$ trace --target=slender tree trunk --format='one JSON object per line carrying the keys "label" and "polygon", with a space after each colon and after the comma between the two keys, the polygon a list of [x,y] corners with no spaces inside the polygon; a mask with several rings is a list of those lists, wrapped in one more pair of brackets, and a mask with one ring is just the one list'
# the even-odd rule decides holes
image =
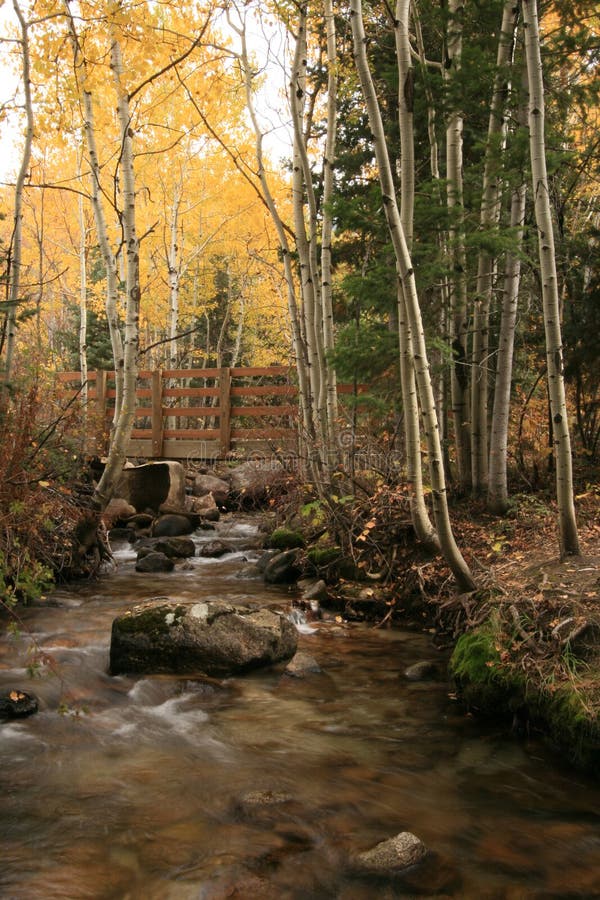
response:
{"label": "slender tree trunk", "polygon": [[553,226],[549,195],[545,151],[545,106],[537,6],[536,0],[523,0],[525,47],[530,100],[529,113],[530,150],[534,201],[537,228],[545,330],[548,384],[556,476],[560,550],[562,556],[580,553],[574,503],[571,448],[565,393],[559,295],[557,280]]}
{"label": "slender tree trunk", "polygon": [[324,0],[324,14],[327,44],[327,62],[328,78],[327,101],[327,127],[323,168],[323,187],[321,237],[321,285],[324,347],[326,372],[326,401],[328,468],[331,469],[338,462],[339,456],[338,431],[337,427],[338,413],[337,384],[335,369],[328,359],[327,354],[334,350],[334,333],[332,265],[331,249],[333,226],[331,204],[333,193],[333,174],[336,151],[338,67],[336,43],[336,29],[332,0]]}
{"label": "slender tree trunk", "polygon": [[311,124],[309,120],[305,129],[304,117],[306,93],[307,45],[307,21],[308,3],[302,2],[298,7],[298,25],[289,91],[289,100],[294,132],[293,186],[292,190],[296,247],[298,254],[311,388],[311,405],[313,416],[313,427],[318,439],[318,449],[321,466],[326,469],[327,453],[326,388],[327,384],[323,335],[323,314],[321,292],[321,277],[318,259],[317,203],[314,190],[312,173],[307,150],[307,137]]}
{"label": "slender tree trunk", "polygon": [[[475,494],[482,494],[487,489],[488,470],[489,316],[496,263],[494,255],[488,250],[482,248],[479,252],[473,323],[473,345],[471,383],[471,457],[472,489]],[[484,169],[480,221],[481,230],[485,234],[498,224],[500,216],[502,182],[501,161],[506,145],[506,104],[510,85],[508,68],[512,61],[517,20],[517,10],[514,0],[506,0],[503,10],[489,120]]]}
{"label": "slender tree trunk", "polygon": [[[439,550],[439,541],[429,517],[423,490],[420,417],[413,361],[414,356],[410,323],[407,311],[403,287],[399,279],[398,288],[398,326],[400,358],[400,369],[406,449],[407,471],[407,481],[412,522],[417,538],[428,546]],[[409,38],[409,20],[410,0],[398,0],[396,5],[395,26],[396,52],[399,75],[399,116],[401,177],[400,194],[401,200],[400,217],[409,252],[412,246],[414,211],[414,184],[413,83],[414,79]]]}
{"label": "slender tree trunk", "polygon": [[[469,375],[467,338],[468,326],[467,278],[463,193],[463,114],[459,108],[451,112],[447,125],[446,136],[447,200],[451,221],[449,240],[453,272],[450,291],[453,361],[451,386],[458,478],[461,489],[466,490],[470,487],[471,477],[470,451]],[[449,16],[447,39],[447,59],[444,71],[449,82],[460,69],[462,50],[462,32],[463,0],[449,0],[448,8]]]}
{"label": "slender tree trunk", "polygon": [[127,293],[124,343],[123,400],[110,445],[106,466],[95,493],[95,498],[103,508],[111,498],[127,458],[127,450],[135,417],[137,376],[138,370],[140,293],[139,262],[139,242],[136,230],[136,211],[133,140],[128,96],[123,84],[123,65],[120,45],[114,37],[111,47],[111,66],[117,92],[117,111],[121,140],[121,152],[120,163],[123,185],[123,209],[122,213],[123,233],[126,250],[126,277]]}
{"label": "slender tree trunk", "polygon": [[96,143],[92,94],[87,85],[87,74],[85,58],[82,53],[76,26],[67,0],[64,1],[73,52],[74,68],[83,103],[83,126],[89,160],[91,187],[91,199],[99,244],[106,275],[106,285],[105,306],[115,370],[115,407],[112,426],[114,432],[122,402],[123,392],[124,353],[118,314],[118,278],[116,260],[110,246],[107,223],[102,200],[100,181],[101,171]]}
{"label": "slender tree trunk", "polygon": [[507,453],[514,342],[520,280],[520,261],[519,252],[523,237],[526,193],[526,187],[524,183],[513,191],[511,206],[511,227],[517,231],[517,248],[507,256],[504,280],[504,294],[502,306],[490,443],[489,473],[487,503],[490,511],[497,514],[504,514],[508,508]]}
{"label": "slender tree trunk", "polygon": [[301,440],[308,457],[312,458],[315,436],[309,404],[311,395],[306,348],[302,332],[301,317],[298,306],[291,251],[285,226],[279,212],[271,191],[264,163],[263,144],[263,134],[257,117],[253,99],[253,72],[248,53],[245,24],[238,26],[228,17],[229,24],[239,37],[241,45],[239,60],[245,89],[247,106],[255,136],[255,151],[257,166],[257,176],[260,184],[262,196],[271,216],[277,235],[282,258],[287,295],[287,300],[298,381],[298,394],[302,425]]}
{"label": "slender tree trunk", "polygon": [[14,200],[13,229],[10,253],[8,302],[6,318],[6,335],[3,383],[5,393],[10,383],[13,375],[17,325],[17,309],[20,301],[22,256],[23,195],[26,181],[29,176],[29,172],[34,133],[34,122],[31,87],[29,35],[29,25],[26,21],[17,0],[13,0],[13,6],[18,19],[21,32],[20,40],[22,64],[22,79],[26,120],[25,138],[19,171],[16,180]]}
{"label": "slender tree trunk", "polygon": [[[84,440],[87,444],[88,436],[88,375],[87,352],[87,232],[85,220],[84,203],[83,195],[79,194],[78,201],[79,236],[80,241],[79,252],[79,270],[80,274],[79,307],[80,316],[79,325],[79,359],[81,383],[81,393],[82,413],[84,429]],[[79,174],[81,178],[81,165]]]}
{"label": "slender tree trunk", "polygon": [[474,590],[475,584],[472,575],[455,541],[450,522],[441,446],[433,392],[419,302],[415,282],[415,275],[405,237],[397,204],[382,118],[367,60],[365,35],[362,17],[362,6],[360,0],[351,0],[350,10],[355,61],[368,113],[370,128],[373,136],[384,208],[397,262],[400,280],[406,302],[407,316],[411,327],[414,357],[413,362],[421,406],[429,459],[429,465],[435,521],[442,552],[459,585],[466,590]]}

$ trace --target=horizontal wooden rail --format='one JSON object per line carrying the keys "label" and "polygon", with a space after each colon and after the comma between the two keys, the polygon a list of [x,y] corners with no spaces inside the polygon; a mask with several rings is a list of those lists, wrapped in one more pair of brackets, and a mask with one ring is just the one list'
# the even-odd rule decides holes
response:
{"label": "horizontal wooden rail", "polygon": [[[263,449],[284,445],[287,450],[295,447],[298,408],[295,399],[298,393],[294,380],[295,371],[285,366],[233,367],[227,368],[143,370],[139,372],[136,396],[135,421],[129,448],[129,455],[156,458],[206,458],[225,457],[233,451]],[[100,452],[104,452],[115,399],[114,372],[91,370],[88,374],[88,399],[91,415],[97,424],[97,447]],[[65,393],[71,393],[81,385],[80,372],[57,373],[57,381]],[[338,392],[346,395],[357,389],[350,385],[338,385]]]}

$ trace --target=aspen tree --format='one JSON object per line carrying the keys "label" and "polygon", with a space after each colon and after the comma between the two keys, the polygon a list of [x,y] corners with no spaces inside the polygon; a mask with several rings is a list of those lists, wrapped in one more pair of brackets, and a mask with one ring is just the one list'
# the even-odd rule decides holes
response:
{"label": "aspen tree", "polygon": [[556,482],[560,552],[562,557],[580,553],[574,502],[571,447],[568,417],[565,394],[562,340],[553,225],[550,202],[546,161],[545,134],[545,104],[537,4],[536,0],[522,0],[526,59],[529,90],[529,126],[532,185],[538,241],[546,347],[547,371],[553,445],[556,467]]}
{"label": "aspen tree", "polygon": [[29,26],[17,0],[13,0],[13,7],[18,20],[21,34],[19,42],[21,50],[22,66],[22,79],[26,120],[25,137],[19,170],[16,181],[14,199],[13,228],[11,243],[7,309],[5,324],[5,355],[3,379],[4,390],[8,389],[13,373],[17,324],[17,307],[22,300],[21,295],[22,280],[21,275],[23,250],[22,243],[23,221],[23,192],[29,172],[34,133],[34,119],[31,89]]}
{"label": "aspen tree", "polygon": [[[410,324],[402,280],[398,280],[398,309],[400,364],[407,467],[407,482],[412,523],[417,537],[427,546],[439,549],[439,542],[427,510],[423,490],[420,421],[418,400],[413,363],[414,356]],[[399,115],[401,176],[400,195],[401,200],[400,217],[409,253],[412,248],[415,176],[414,165],[413,101],[414,75],[412,66],[409,36],[409,22],[410,0],[398,0],[396,5],[395,24],[396,51],[399,77]]]}
{"label": "aspen tree", "polygon": [[410,323],[414,357],[413,361],[423,419],[424,432],[427,443],[429,468],[431,483],[434,517],[441,550],[459,585],[466,590],[473,590],[476,586],[472,575],[455,541],[450,522],[440,437],[419,302],[415,281],[415,275],[398,208],[381,113],[366,55],[366,39],[363,25],[361,0],[351,0],[350,11],[355,63],[367,109],[370,128],[373,138],[385,214],[397,262],[399,278],[406,302],[407,316]]}
{"label": "aspen tree", "polygon": [[[467,262],[465,243],[465,224],[463,190],[463,112],[459,107],[453,109],[448,119],[446,130],[446,157],[447,201],[452,221],[449,237],[449,246],[453,271],[450,281],[450,291],[453,361],[451,380],[452,406],[458,477],[459,484],[464,491],[471,485],[471,465],[469,390],[470,379],[467,341],[468,323]],[[449,0],[445,72],[448,84],[452,82],[461,67],[463,19],[464,6],[462,0]]]}
{"label": "aspen tree", "polygon": [[[489,318],[496,265],[493,253],[489,249],[481,248],[478,255],[478,262],[473,323],[473,340],[471,382],[471,471],[472,489],[475,494],[486,492],[488,477],[488,454]],[[505,0],[502,15],[489,119],[484,166],[480,218],[480,227],[484,236],[499,223],[501,204],[502,178],[500,160],[506,147],[507,94],[510,88],[509,67],[512,62],[517,20],[516,0]]]}

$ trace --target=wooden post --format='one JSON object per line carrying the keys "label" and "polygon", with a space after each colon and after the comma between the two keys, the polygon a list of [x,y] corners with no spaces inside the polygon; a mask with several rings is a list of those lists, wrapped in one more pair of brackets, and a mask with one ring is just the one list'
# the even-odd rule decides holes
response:
{"label": "wooden post", "polygon": [[163,428],[162,405],[162,370],[158,369],[152,372],[152,456],[159,459],[163,454]]}
{"label": "wooden post", "polygon": [[219,381],[219,408],[220,430],[220,457],[225,458],[228,454],[231,448],[231,404],[230,400],[231,380],[231,371],[229,367],[220,368]]}
{"label": "wooden post", "polygon": [[102,455],[106,450],[105,441],[107,425],[106,421],[107,405],[107,391],[108,371],[104,370],[99,370],[95,372],[96,378],[96,407],[95,426],[97,454]]}

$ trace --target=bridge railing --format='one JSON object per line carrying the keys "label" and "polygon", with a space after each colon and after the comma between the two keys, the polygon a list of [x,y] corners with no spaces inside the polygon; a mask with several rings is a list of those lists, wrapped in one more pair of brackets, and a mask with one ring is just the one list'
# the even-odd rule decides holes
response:
{"label": "bridge railing", "polygon": [[[294,382],[295,371],[287,366],[233,367],[190,369],[162,369],[139,371],[136,393],[136,417],[128,451],[128,456],[145,458],[202,459],[225,458],[233,453],[245,456],[254,451],[261,452],[282,448],[294,452],[297,447],[297,388]],[[94,423],[96,451],[105,453],[115,400],[114,371],[88,371],[88,422]],[[80,372],[64,372],[57,375],[62,390],[68,395],[81,387]],[[339,384],[338,393],[345,394],[352,392],[353,386]]]}

